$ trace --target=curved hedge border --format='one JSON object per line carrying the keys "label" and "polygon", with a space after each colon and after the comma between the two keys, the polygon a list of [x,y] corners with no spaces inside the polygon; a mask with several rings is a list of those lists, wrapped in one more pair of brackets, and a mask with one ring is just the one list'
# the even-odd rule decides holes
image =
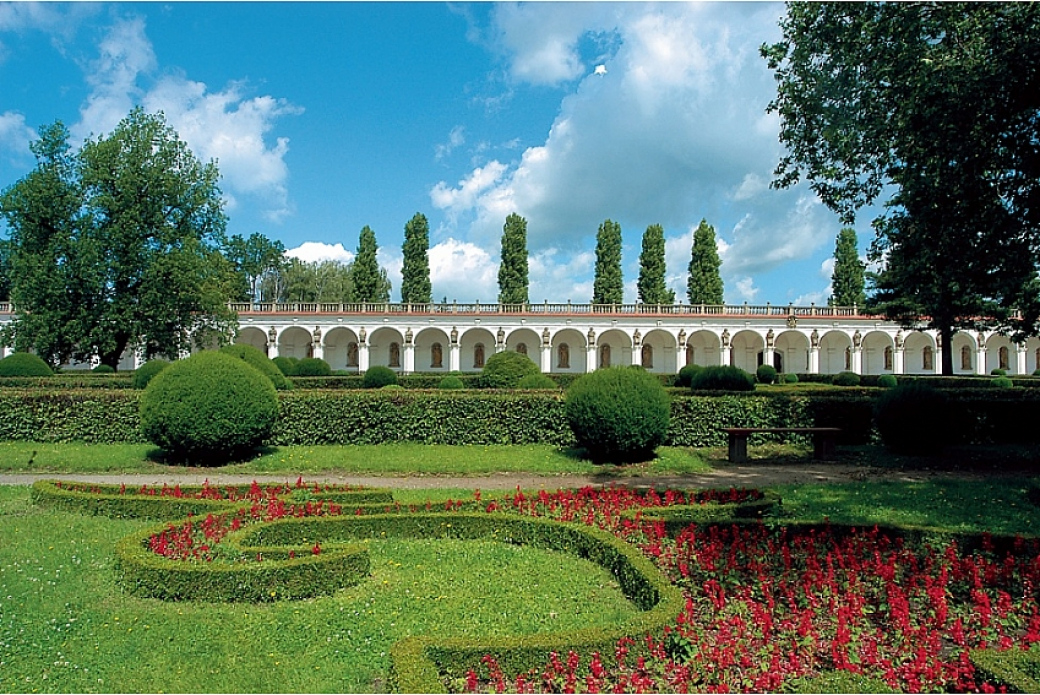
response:
{"label": "curved hedge border", "polygon": [[1040,673],[1040,648],[1035,646],[1026,651],[1015,650],[1001,651],[994,649],[975,649],[969,655],[974,666],[996,685],[1005,687],[1007,692],[1028,693],[1040,693],[1040,681],[1035,674]]}
{"label": "curved hedge border", "polygon": [[781,497],[771,492],[764,492],[761,499],[735,503],[723,504],[712,502],[701,504],[674,505],[663,507],[657,507],[626,509],[621,512],[622,518],[637,519],[652,523],[663,523],[668,534],[674,535],[690,524],[708,524],[734,520],[760,519],[781,504]]}

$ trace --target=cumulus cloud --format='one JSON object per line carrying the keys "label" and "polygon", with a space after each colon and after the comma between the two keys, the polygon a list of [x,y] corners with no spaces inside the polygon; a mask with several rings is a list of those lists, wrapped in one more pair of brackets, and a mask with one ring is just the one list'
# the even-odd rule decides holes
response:
{"label": "cumulus cloud", "polygon": [[[101,8],[101,3],[76,2],[69,3],[26,2],[0,2],[0,32],[23,32],[31,30],[42,31],[50,35],[51,41],[57,50],[64,53],[64,44],[73,38],[83,19],[99,12]],[[0,64],[10,52],[8,48],[0,41]]]}
{"label": "cumulus cloud", "polygon": [[246,196],[260,205],[266,218],[278,222],[293,211],[288,192],[289,171],[285,159],[289,149],[289,138],[277,137],[272,145],[267,138],[278,118],[302,113],[303,109],[284,100],[270,96],[248,97],[246,83],[234,81],[219,91],[212,91],[207,85],[171,71],[159,74],[157,57],[147,36],[143,18],[117,20],[99,44],[99,57],[88,65],[87,79],[93,90],[80,110],[81,120],[70,130],[79,138],[110,132],[137,103],[150,112],[162,111],[170,124],[202,161],[217,160],[227,201],[233,209],[239,196]]}
{"label": "cumulus cloud", "polygon": [[314,263],[326,261],[333,261],[341,263],[348,263],[353,260],[354,254],[343,247],[342,243],[332,244],[308,241],[295,248],[286,250],[285,256],[298,259],[308,263]]}
{"label": "cumulus cloud", "polygon": [[0,114],[0,152],[4,152],[14,160],[29,160],[32,156],[29,147],[29,143],[37,138],[35,130],[27,126],[24,115],[13,111],[8,111]]}
{"label": "cumulus cloud", "polygon": [[428,252],[432,288],[435,302],[445,297],[449,300],[458,299],[463,301],[476,300],[489,303],[497,302],[498,290],[497,280],[498,264],[486,250],[472,243],[460,241],[451,237],[431,247]]}

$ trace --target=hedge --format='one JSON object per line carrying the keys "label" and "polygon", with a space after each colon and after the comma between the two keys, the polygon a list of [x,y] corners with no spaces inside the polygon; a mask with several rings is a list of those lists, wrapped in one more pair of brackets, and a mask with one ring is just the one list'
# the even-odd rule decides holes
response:
{"label": "hedge", "polygon": [[970,660],[983,677],[997,686],[1006,688],[1006,692],[1019,693],[1040,693],[1040,648],[1035,645],[1027,651],[1011,650],[1002,651],[995,649],[975,649],[970,652]]}

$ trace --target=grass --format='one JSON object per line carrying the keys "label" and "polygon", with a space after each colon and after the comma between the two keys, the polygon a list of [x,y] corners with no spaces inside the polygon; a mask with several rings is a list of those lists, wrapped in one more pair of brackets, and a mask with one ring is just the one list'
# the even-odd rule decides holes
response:
{"label": "grass", "polygon": [[[661,447],[653,460],[623,467],[596,465],[581,457],[580,451],[544,445],[504,446],[458,446],[397,443],[365,446],[293,446],[269,448],[250,461],[206,469],[222,473],[314,475],[324,473],[370,475],[453,475],[476,476],[502,472],[548,475],[656,475],[706,472],[710,468],[695,450],[677,447]],[[165,465],[160,451],[149,444],[109,444],[0,442],[0,473],[169,473],[186,471],[186,466]]]}
{"label": "grass", "polygon": [[392,643],[411,634],[477,635],[522,634],[614,624],[636,614],[607,571],[583,559],[548,551],[489,542],[369,540],[373,571],[368,582],[320,599],[259,605],[172,603],[129,597],[121,592],[111,567],[115,543],[143,523],[63,513],[29,506],[28,488],[0,487],[0,641],[0,692],[375,692],[385,688],[386,652]]}

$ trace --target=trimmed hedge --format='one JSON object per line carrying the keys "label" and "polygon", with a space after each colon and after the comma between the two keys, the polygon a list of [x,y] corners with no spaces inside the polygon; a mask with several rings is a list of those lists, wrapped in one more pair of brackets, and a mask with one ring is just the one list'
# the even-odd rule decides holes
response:
{"label": "trimmed hedge", "polygon": [[983,677],[998,687],[1003,686],[1011,693],[1040,693],[1040,647],[1034,645],[1028,651],[1010,650],[1002,651],[995,649],[975,649],[970,652],[970,660]]}
{"label": "trimmed hedge", "polygon": [[44,377],[51,376],[53,372],[49,365],[42,359],[35,354],[24,352],[16,352],[0,360],[0,377]]}

